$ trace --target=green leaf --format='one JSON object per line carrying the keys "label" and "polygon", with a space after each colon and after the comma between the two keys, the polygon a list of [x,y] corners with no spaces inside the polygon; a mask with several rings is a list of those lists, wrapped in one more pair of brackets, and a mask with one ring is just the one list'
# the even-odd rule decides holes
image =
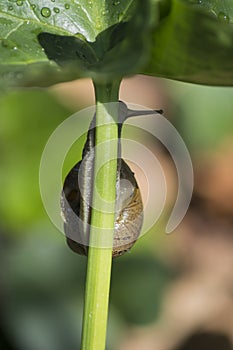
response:
{"label": "green leaf", "polygon": [[164,16],[160,23],[159,27],[154,30],[152,50],[150,59],[143,71],[144,74],[152,75],[184,81],[203,84],[228,86],[233,85],[233,0],[172,0],[170,10],[166,7],[165,16],[163,7],[162,15]]}
{"label": "green leaf", "polygon": [[213,17],[217,18],[222,21],[229,22],[233,23],[233,4],[232,0],[185,0],[187,1],[191,4],[199,8],[207,10]]}
{"label": "green leaf", "polygon": [[[233,0],[160,0],[135,1],[131,0],[95,0],[73,0],[61,1],[43,0],[38,3],[31,0],[0,0],[0,81],[2,86],[22,85],[27,86],[35,85],[44,86],[81,77],[90,77],[97,81],[104,80],[112,80],[129,74],[140,73],[196,83],[215,85],[233,86]],[[160,21],[158,26],[156,17],[158,4],[160,8]]]}
{"label": "green leaf", "polygon": [[37,2],[25,0],[19,1],[12,0],[4,1],[0,0],[0,79],[3,86],[16,85],[49,85],[55,82],[69,80],[84,76],[89,76],[96,79],[109,79],[131,73],[136,72],[138,67],[144,62],[144,56],[146,41],[142,40],[145,27],[145,20],[149,15],[147,0],[142,6],[142,0],[135,1],[131,0],[117,1],[68,0],[65,2],[61,0],[44,0]]}

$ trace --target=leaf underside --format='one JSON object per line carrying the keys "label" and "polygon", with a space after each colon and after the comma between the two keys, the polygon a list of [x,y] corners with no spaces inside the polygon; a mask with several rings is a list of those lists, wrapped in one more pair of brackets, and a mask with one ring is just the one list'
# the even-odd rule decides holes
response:
{"label": "leaf underside", "polygon": [[[137,65],[141,65],[143,55],[138,55],[138,48],[143,52],[144,43],[141,37],[143,33],[141,29],[144,25],[143,21],[147,17],[148,7],[144,6],[139,16],[132,16],[133,12],[138,12],[137,5],[133,0],[116,1],[58,0],[43,0],[38,3],[24,0],[25,1],[0,1],[0,79],[3,87],[17,84],[46,86],[56,82],[64,81],[86,76],[95,77],[99,79],[109,79],[129,73],[134,72]],[[135,30],[139,34],[135,37]]]}
{"label": "leaf underside", "polygon": [[[37,2],[30,0],[0,0],[0,81],[1,87],[16,86],[47,86],[57,82],[67,81],[82,77],[90,77],[96,80],[110,80],[130,74],[140,73],[203,84],[218,85],[233,85],[233,0],[160,0],[136,0],[107,0],[44,0]],[[160,18],[157,22],[158,7],[160,11]]]}
{"label": "leaf underside", "polygon": [[229,86],[233,85],[233,0],[197,1],[186,1],[174,0],[168,16],[161,21],[159,26],[153,34],[153,42],[151,56],[149,61],[143,72],[146,74],[159,76],[178,80],[204,84]]}

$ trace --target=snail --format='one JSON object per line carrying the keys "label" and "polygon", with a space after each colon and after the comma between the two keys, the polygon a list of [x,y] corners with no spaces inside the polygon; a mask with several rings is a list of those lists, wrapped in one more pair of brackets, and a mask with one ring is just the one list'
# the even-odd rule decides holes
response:
{"label": "snail", "polygon": [[[91,220],[91,205],[92,199],[94,158],[95,154],[95,114],[87,134],[87,139],[83,149],[82,160],[75,165],[70,171],[65,179],[61,196],[61,207],[64,224],[64,229],[68,246],[75,252],[81,255],[87,255]],[[117,169],[116,192],[116,209],[114,226],[113,249],[112,254],[113,258],[117,257],[130,250],[138,238],[140,233],[143,221],[143,206],[140,191],[136,180],[133,173],[128,165],[121,157],[121,146],[120,142],[122,126],[126,119],[130,117],[157,113],[162,114],[163,110],[145,111],[131,110],[127,108],[126,104],[119,100],[118,107],[118,150]]]}

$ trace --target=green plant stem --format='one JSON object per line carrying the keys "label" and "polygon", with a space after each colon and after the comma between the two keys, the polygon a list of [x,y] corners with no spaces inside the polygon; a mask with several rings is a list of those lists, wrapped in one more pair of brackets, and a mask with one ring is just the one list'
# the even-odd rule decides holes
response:
{"label": "green plant stem", "polygon": [[[96,236],[96,230],[92,227],[105,228],[110,228],[110,234],[109,241],[112,245],[112,241],[114,230],[114,215],[116,192],[116,179],[117,163],[118,131],[117,124],[113,123],[115,115],[109,115],[109,109],[105,102],[118,102],[119,82],[111,84],[95,84],[96,100],[96,132],[95,145],[97,146],[104,142],[100,149],[96,146],[95,159],[93,197],[92,203],[93,207],[91,214],[91,220],[90,243],[88,257],[85,297],[83,322],[82,341],[82,350],[105,350],[108,313],[108,309],[112,259],[112,247],[102,248],[102,239],[101,234]],[[108,212],[105,211],[104,203],[100,204],[97,199],[99,196],[108,203]],[[104,164],[97,175],[97,169],[99,164]],[[96,246],[91,246],[94,240]],[[105,123],[102,127],[97,125]]]}

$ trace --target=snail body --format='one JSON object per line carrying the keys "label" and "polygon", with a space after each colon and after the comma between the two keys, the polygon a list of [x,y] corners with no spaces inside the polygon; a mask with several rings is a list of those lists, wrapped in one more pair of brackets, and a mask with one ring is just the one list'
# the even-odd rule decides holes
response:
{"label": "snail body", "polygon": [[[95,148],[95,115],[89,129],[86,142],[83,151],[82,160],[75,165],[70,171],[65,179],[61,196],[61,202],[62,214],[64,222],[64,229],[66,236],[68,246],[75,252],[81,255],[87,255],[88,251],[91,217],[91,209],[93,184]],[[124,160],[120,156],[121,151],[120,142],[121,131],[123,123],[128,117],[145,114],[151,114],[156,112],[154,111],[130,111],[123,102],[119,102],[118,140],[119,140],[117,167],[116,192],[116,209],[114,226],[113,247],[112,257],[117,257],[129,251],[139,237],[143,221],[143,207],[142,200],[139,188],[133,172]],[[162,111],[155,111],[158,113],[162,113]]]}

